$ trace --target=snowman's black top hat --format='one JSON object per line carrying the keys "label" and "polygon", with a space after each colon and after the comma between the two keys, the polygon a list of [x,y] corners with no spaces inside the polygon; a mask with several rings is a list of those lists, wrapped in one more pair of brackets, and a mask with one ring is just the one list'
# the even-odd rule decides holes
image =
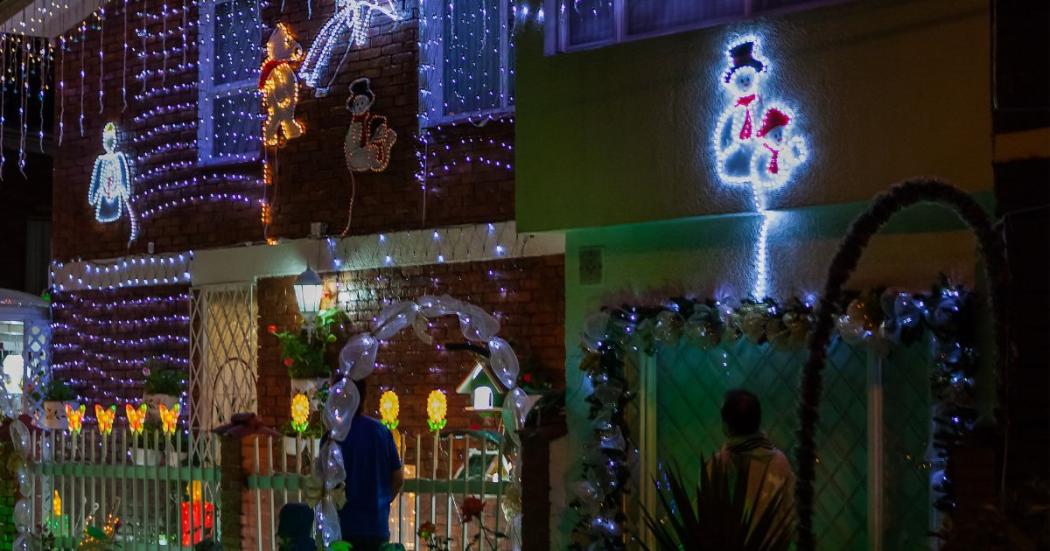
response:
{"label": "snowman's black top hat", "polygon": [[351,97],[361,95],[368,97],[370,102],[374,100],[374,94],[370,87],[370,80],[366,77],[362,77],[353,81],[349,86]]}
{"label": "snowman's black top hat", "polygon": [[756,72],[760,72],[764,69],[764,64],[753,56],[754,52],[755,42],[749,40],[735,45],[729,49],[729,56],[732,62],[732,68],[725,73],[725,81],[729,82],[732,74],[737,70],[744,67],[752,67]]}

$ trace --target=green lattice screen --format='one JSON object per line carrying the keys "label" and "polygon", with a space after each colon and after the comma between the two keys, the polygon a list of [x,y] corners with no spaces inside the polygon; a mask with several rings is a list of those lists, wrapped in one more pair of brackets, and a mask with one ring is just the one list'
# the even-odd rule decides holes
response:
{"label": "green lattice screen", "polygon": [[[657,381],[657,453],[661,461],[679,465],[690,487],[694,487],[699,454],[710,456],[724,441],[718,409],[724,392],[731,388],[746,388],[758,394],[763,402],[763,429],[793,460],[794,432],[797,425],[797,399],[798,379],[806,351],[786,352],[740,340],[705,351],[688,343],[659,347],[656,357]],[[867,424],[868,362],[877,361],[866,350],[837,340],[829,350],[818,434],[816,529],[821,548],[839,550],[868,548],[868,433]],[[928,489],[925,471],[916,467],[924,457],[928,433],[929,405],[927,375],[928,347],[917,345],[890,355],[883,363],[886,392],[884,426],[893,430],[886,430],[884,475],[886,482],[884,535],[887,549],[917,548],[926,545]]]}

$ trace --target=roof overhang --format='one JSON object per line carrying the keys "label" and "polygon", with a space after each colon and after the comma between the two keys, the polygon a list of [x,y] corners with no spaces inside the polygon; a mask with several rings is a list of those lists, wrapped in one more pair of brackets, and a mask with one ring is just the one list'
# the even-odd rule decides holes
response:
{"label": "roof overhang", "polygon": [[83,20],[90,16],[102,3],[98,0],[69,0],[57,6],[52,0],[0,0],[0,32],[38,37],[53,38],[75,27]]}

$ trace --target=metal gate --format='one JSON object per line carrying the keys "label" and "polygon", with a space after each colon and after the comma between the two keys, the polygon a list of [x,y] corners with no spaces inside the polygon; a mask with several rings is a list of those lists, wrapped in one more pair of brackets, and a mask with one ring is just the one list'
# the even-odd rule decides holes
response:
{"label": "metal gate", "polygon": [[257,350],[257,312],[254,283],[245,283],[197,287],[192,289],[191,314],[190,410],[189,425],[203,434],[229,421],[234,413],[257,412],[257,398],[256,385],[258,377]]}

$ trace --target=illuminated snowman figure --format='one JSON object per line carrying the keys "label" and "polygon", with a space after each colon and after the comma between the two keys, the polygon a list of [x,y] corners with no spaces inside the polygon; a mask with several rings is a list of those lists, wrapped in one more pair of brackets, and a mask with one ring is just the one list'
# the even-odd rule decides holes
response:
{"label": "illuminated snowman figure", "polygon": [[728,54],[731,65],[722,78],[722,83],[733,99],[731,105],[724,110],[716,127],[714,147],[717,155],[717,169],[722,180],[727,183],[745,183],[750,180],[751,158],[755,150],[755,133],[761,111],[762,99],[759,88],[768,65],[756,56],[757,40],[748,38],[729,47]]}
{"label": "illuminated snowman figure", "polygon": [[120,220],[126,208],[132,225],[131,240],[135,238],[136,228],[134,216],[130,204],[131,190],[130,169],[124,153],[116,151],[117,141],[116,126],[111,122],[106,124],[103,130],[103,146],[105,153],[97,157],[93,170],[89,190],[89,204],[95,207],[96,220],[105,223]]}
{"label": "illuminated snowman figure", "polygon": [[377,172],[385,170],[389,162],[391,150],[396,140],[396,132],[388,127],[386,117],[372,114],[370,110],[375,97],[370,87],[369,78],[359,78],[350,84],[350,96],[346,103],[346,107],[352,114],[352,120],[344,141],[344,152],[348,169],[352,172],[371,171]]}
{"label": "illuminated snowman figure", "polygon": [[761,141],[761,148],[757,149],[752,158],[751,174],[753,179],[752,183],[757,189],[771,190],[779,187],[789,180],[794,169],[806,160],[808,153],[804,140],[799,136],[791,137],[789,131],[791,119],[790,111],[783,107],[777,106],[767,110],[763,116],[762,123],[755,136]]}

